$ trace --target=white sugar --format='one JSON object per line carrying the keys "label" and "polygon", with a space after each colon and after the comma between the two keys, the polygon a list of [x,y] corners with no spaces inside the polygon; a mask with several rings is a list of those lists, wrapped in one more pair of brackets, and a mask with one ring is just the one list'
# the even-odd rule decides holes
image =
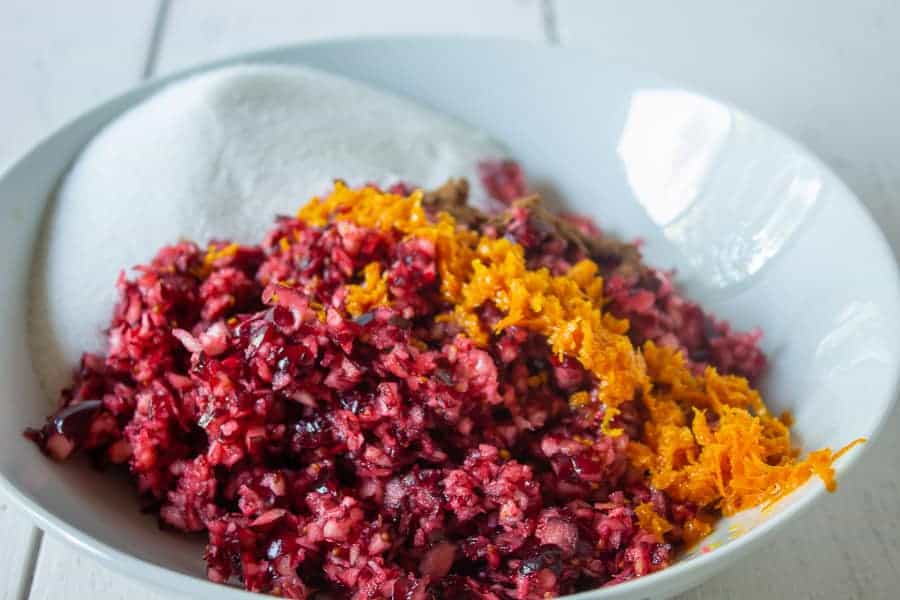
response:
{"label": "white sugar", "polygon": [[211,72],[170,86],[108,125],[85,149],[65,179],[48,216],[35,266],[32,320],[35,360],[45,389],[53,396],[64,385],[83,351],[103,350],[103,328],[108,324],[115,298],[114,283],[120,270],[148,261],[159,247],[183,238],[204,244],[211,238],[226,238],[241,242],[258,242],[277,214],[291,214],[310,196],[327,190],[335,176],[354,184],[373,181],[384,185],[399,180],[435,187],[451,176],[468,176],[476,195],[483,193],[477,184],[476,161],[502,155],[504,151],[481,133],[409,102],[334,76],[295,67],[245,65]]}

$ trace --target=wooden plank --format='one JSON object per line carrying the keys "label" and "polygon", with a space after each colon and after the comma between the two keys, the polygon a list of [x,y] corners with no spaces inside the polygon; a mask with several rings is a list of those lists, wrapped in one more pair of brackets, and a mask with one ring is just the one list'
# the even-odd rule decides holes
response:
{"label": "wooden plank", "polygon": [[112,3],[101,0],[85,0],[74,3],[61,0],[6,0],[0,6],[0,72],[3,78],[3,113],[0,117],[3,134],[0,138],[0,166],[18,156],[36,141],[70,118],[100,101],[127,88],[140,78],[159,0],[141,0],[125,3]]}
{"label": "wooden plank", "polygon": [[158,72],[164,73],[193,64],[241,52],[294,42],[350,35],[449,33],[491,35],[522,39],[544,40],[543,17],[538,0],[500,0],[489,2],[477,0],[462,0],[450,3],[434,3],[415,0],[391,0],[376,2],[358,2],[351,0],[340,0],[323,3],[309,3],[267,0],[249,3],[238,0],[181,0],[172,4],[158,59]]}
{"label": "wooden plank", "polygon": [[[900,54],[900,40],[889,25],[900,15],[900,5],[869,0],[847,4],[802,0],[788,3],[772,0],[750,3],[726,3],[710,0],[664,3],[636,0],[624,11],[620,3],[569,0],[552,4],[560,44],[590,47],[604,57],[650,70],[733,102],[788,132],[822,156],[862,199],[886,233],[896,254],[900,254],[900,184],[897,145],[900,135],[900,123],[893,112],[900,103],[900,65],[888,58]],[[895,597],[900,586],[900,494],[895,469],[900,460],[900,415],[895,411],[881,436],[834,496],[830,496],[759,552],[682,598],[686,600],[777,598],[870,598]]]}
{"label": "wooden plank", "polygon": [[52,537],[45,537],[41,550],[30,595],[28,600],[57,600],[64,598],[76,597],[71,591],[78,590],[77,597],[98,600],[172,600],[175,596],[150,589],[135,580],[111,571],[81,553],[76,552],[68,545]]}
{"label": "wooden plank", "polygon": [[[156,10],[156,0],[142,0],[125,4],[104,2],[100,0],[83,0],[77,3],[47,0],[8,0],[0,4],[0,71],[3,81],[3,111],[0,117],[0,169],[6,166],[39,139],[71,117],[100,100],[128,86],[139,78],[144,59],[149,28]],[[5,542],[0,547],[0,600],[27,598],[41,541],[41,534],[20,511],[7,505],[4,498],[0,498],[0,532]]]}

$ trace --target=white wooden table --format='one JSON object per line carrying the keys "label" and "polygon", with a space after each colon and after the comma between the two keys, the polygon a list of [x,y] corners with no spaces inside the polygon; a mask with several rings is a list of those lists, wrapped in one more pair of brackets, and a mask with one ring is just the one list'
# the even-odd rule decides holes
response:
{"label": "white wooden table", "polygon": [[[865,202],[900,254],[900,2],[869,0],[852,2],[687,0],[679,2],[560,0],[460,0],[443,4],[407,0],[306,2],[286,0],[132,0],[0,0],[0,169],[64,121],[101,100],[146,78],[219,56],[298,40],[373,33],[460,33],[494,35],[595,48],[601,55],[645,67],[732,101],[785,130],[824,158]],[[900,598],[900,487],[898,483],[900,415],[896,412],[855,473],[841,481],[842,490],[788,528],[772,545],[684,597],[699,600],[726,598]],[[166,597],[102,568],[31,526],[25,516],[0,500],[0,599],[70,598],[148,600]]]}

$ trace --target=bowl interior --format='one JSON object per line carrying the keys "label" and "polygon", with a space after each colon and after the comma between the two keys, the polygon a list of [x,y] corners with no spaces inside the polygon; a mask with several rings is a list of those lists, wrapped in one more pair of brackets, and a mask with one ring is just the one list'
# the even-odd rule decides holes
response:
{"label": "bowl interior", "polygon": [[[589,54],[505,42],[410,39],[321,43],[274,50],[242,58],[255,61],[298,62],[343,74],[410,97],[480,127],[509,147],[537,188],[569,210],[592,215],[606,228],[628,238],[642,238],[650,263],[679,270],[679,281],[692,297],[739,328],[762,327],[771,365],[762,387],[771,407],[793,411],[798,442],[805,448],[834,447],[874,433],[891,407],[898,365],[898,290],[895,264],[883,237],[844,185],[802,148],[737,110],[640,72],[596,62]],[[162,85],[164,81],[149,84],[99,107],[54,134],[8,171],[0,182],[0,245],[7,262],[0,284],[4,301],[0,319],[0,471],[10,492],[42,523],[105,560],[116,561],[130,555],[182,574],[203,577],[200,541],[158,531],[154,519],[140,516],[128,486],[85,467],[52,464],[20,436],[24,427],[42,422],[51,404],[40,392],[30,365],[42,356],[29,356],[26,330],[27,292],[34,241],[45,202],[66,167],[100,126]],[[664,584],[669,594],[688,587],[735,558],[739,552],[817,495],[822,485],[813,482],[765,514],[752,510],[722,522],[706,542],[680,560],[686,564],[638,582],[591,594],[607,597],[632,597]],[[223,589],[174,575],[172,585],[193,586],[194,595],[222,595]],[[136,563],[121,568],[149,578],[155,571]],[[840,473],[854,458],[855,451],[837,466]]]}

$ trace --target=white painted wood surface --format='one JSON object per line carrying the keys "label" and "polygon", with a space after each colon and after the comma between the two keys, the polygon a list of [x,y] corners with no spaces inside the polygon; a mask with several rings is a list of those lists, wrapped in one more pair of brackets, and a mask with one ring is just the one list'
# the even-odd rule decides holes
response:
{"label": "white painted wood surface", "polygon": [[314,4],[276,0],[266,0],[250,3],[240,0],[173,0],[161,42],[157,65],[161,73],[211,59],[241,52],[294,42],[344,36],[391,34],[420,34],[451,33],[491,35],[520,39],[543,40],[542,14],[538,0],[455,0],[451,2],[423,2],[419,0],[381,0],[377,2],[362,2],[354,0],[331,0]]}
{"label": "white painted wood surface", "polygon": [[91,559],[77,552],[60,540],[45,536],[43,540],[28,600],[59,600],[71,598],[98,600],[157,600],[172,599],[180,597],[148,589],[138,582],[100,566]]}
{"label": "white painted wood surface", "polygon": [[[227,54],[289,42],[346,35],[389,33],[476,33],[591,47],[604,56],[646,67],[740,105],[796,137],[822,156],[859,194],[887,232],[895,251],[900,253],[900,121],[894,112],[900,103],[900,36],[897,32],[900,3],[865,0],[853,3],[767,0],[752,3],[693,0],[680,2],[563,0],[468,0],[437,4],[416,1],[300,3],[288,0],[239,1],[233,0],[50,1],[4,0],[0,2],[0,74],[4,83],[0,124],[0,167],[68,117],[140,79],[146,72],[161,73]],[[896,412],[854,473],[842,481],[842,493],[828,498],[784,532],[772,545],[682,598],[693,600],[769,598],[888,598],[900,596],[900,490],[896,468],[900,461],[900,415]],[[102,568],[55,539],[43,538],[18,514],[0,501],[0,531],[9,542],[0,546],[0,599],[88,597],[98,599],[157,600],[165,596]]]}

